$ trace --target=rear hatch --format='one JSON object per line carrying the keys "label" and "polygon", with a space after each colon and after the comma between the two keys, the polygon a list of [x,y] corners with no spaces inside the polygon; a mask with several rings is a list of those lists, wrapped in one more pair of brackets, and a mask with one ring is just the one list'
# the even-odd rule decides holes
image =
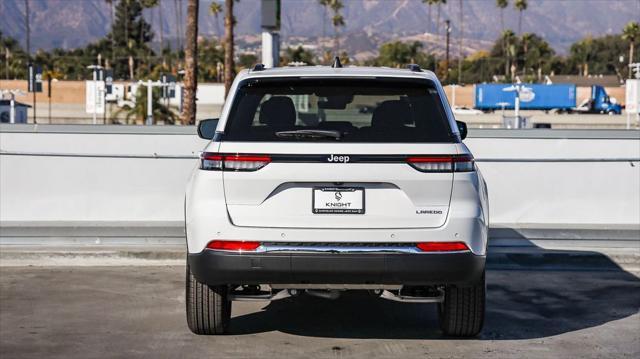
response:
{"label": "rear hatch", "polygon": [[361,80],[311,80],[274,79],[267,81],[254,81],[243,84],[235,98],[219,148],[222,161],[226,163],[223,178],[228,214],[234,225],[252,227],[321,228],[425,228],[443,226],[447,217],[453,182],[453,160],[457,148],[434,84],[427,81],[371,80],[367,87]]}

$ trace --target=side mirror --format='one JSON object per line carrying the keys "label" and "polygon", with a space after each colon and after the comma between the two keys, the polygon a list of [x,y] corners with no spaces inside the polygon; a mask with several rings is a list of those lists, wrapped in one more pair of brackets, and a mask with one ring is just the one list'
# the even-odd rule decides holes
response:
{"label": "side mirror", "polygon": [[214,137],[217,126],[219,119],[206,119],[199,122],[197,129],[198,136],[203,139],[207,139],[210,140]]}
{"label": "side mirror", "polygon": [[461,139],[464,140],[467,136],[468,131],[467,128],[467,124],[464,122],[460,121],[456,121],[459,131]]}

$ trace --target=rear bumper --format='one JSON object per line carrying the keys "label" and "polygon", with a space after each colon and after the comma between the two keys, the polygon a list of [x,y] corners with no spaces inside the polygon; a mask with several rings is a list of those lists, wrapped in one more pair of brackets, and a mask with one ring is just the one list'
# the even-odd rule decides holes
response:
{"label": "rear bumper", "polygon": [[395,253],[241,253],[205,250],[199,253],[188,255],[188,262],[194,275],[199,281],[210,285],[225,284],[388,284],[415,285],[456,284],[466,284],[475,282],[480,279],[485,267],[485,257],[468,252],[417,254]]}

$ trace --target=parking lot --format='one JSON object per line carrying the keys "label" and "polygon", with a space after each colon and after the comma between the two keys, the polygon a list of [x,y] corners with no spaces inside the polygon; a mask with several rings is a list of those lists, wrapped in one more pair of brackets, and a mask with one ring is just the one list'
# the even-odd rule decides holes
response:
{"label": "parking lot", "polygon": [[635,358],[640,357],[640,281],[637,275],[623,270],[602,256],[603,262],[595,268],[539,265],[529,260],[525,266],[490,264],[488,275],[488,308],[484,331],[478,338],[465,340],[446,338],[439,333],[435,305],[397,303],[375,298],[366,293],[351,293],[334,301],[311,297],[302,297],[274,302],[234,302],[230,335],[216,337],[195,336],[187,329],[184,312],[184,266],[74,267],[0,267],[0,352],[4,358],[72,358],[127,357],[153,358],[204,357],[220,358],[233,357],[386,357],[403,358],[407,357],[542,358],[596,357]]}

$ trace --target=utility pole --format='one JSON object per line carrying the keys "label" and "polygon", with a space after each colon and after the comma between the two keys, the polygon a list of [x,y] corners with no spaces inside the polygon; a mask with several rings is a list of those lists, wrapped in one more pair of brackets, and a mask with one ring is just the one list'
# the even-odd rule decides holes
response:
{"label": "utility pole", "polygon": [[446,45],[445,66],[445,78],[449,79],[448,78],[449,71],[450,51],[450,36],[451,30],[450,21],[448,18],[445,22],[446,26]]}
{"label": "utility pole", "polygon": [[29,0],[25,0],[25,9],[26,41],[26,47],[28,59],[28,61],[30,61],[30,57],[31,51],[30,53],[31,48],[30,43],[30,15],[29,4]]}
{"label": "utility pole", "polygon": [[462,49],[463,45],[463,40],[464,30],[463,23],[464,25],[463,14],[463,4],[462,0],[459,0],[459,8],[460,14],[459,25],[460,29],[459,34],[460,38],[459,39],[459,49],[458,72],[458,78],[457,80],[458,84],[462,84],[462,71],[463,53]]}
{"label": "utility pole", "polygon": [[[25,0],[25,11],[26,39],[27,61],[29,65],[29,77],[30,79],[36,74],[32,73],[35,70],[31,64],[31,59],[30,28],[30,17],[29,0]],[[36,92],[34,88],[33,95],[33,120],[34,124],[37,123],[36,116]]]}

